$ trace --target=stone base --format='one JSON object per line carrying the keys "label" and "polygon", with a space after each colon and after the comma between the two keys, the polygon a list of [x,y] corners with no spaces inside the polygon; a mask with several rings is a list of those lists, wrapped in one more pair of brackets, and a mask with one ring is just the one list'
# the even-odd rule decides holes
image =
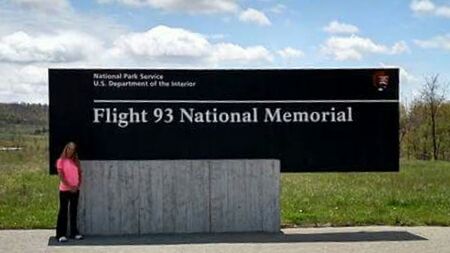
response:
{"label": "stone base", "polygon": [[144,161],[81,161],[83,173],[83,183],[81,189],[78,220],[80,232],[87,235],[114,235],[164,233],[227,232],[278,232],[280,228],[280,169],[279,160],[146,160]]}

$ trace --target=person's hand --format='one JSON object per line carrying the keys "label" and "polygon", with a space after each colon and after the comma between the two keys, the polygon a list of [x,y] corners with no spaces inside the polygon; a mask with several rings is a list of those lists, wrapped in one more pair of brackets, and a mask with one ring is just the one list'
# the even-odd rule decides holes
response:
{"label": "person's hand", "polygon": [[70,190],[70,192],[74,193],[78,191],[78,187],[72,187]]}

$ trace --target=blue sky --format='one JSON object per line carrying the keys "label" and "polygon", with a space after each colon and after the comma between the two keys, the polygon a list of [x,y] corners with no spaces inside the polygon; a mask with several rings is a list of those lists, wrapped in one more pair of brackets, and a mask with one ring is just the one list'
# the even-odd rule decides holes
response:
{"label": "blue sky", "polygon": [[372,67],[395,66],[401,68],[401,94],[405,101],[418,94],[424,75],[439,73],[449,98],[450,64],[450,1],[438,0],[351,1],[311,1],[241,0],[95,0],[91,1],[47,0],[0,0],[0,102],[33,102],[48,103],[46,68],[53,67],[131,67],[154,68],[309,68]]}

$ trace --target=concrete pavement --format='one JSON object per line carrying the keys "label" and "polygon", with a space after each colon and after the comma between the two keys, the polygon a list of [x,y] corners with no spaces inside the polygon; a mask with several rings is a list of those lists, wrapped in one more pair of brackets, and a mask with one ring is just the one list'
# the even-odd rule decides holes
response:
{"label": "concrete pavement", "polygon": [[89,236],[80,242],[72,240],[64,244],[58,243],[54,237],[54,230],[0,230],[0,252],[162,252],[244,252],[248,253],[257,252],[281,252],[285,253],[294,252],[347,252],[383,252],[408,253],[417,252],[426,253],[437,252],[450,253],[450,227],[403,227],[381,226],[364,226],[366,227],[312,228],[304,228],[284,229],[279,233],[272,234],[268,233],[241,233],[207,234],[150,235],[142,236],[119,236],[101,237]]}

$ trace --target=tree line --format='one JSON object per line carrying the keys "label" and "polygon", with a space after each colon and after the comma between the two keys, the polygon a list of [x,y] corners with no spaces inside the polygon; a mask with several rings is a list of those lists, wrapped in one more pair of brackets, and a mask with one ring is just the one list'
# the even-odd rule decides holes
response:
{"label": "tree line", "polygon": [[450,101],[446,100],[445,94],[448,85],[441,82],[438,74],[425,76],[424,82],[419,96],[413,97],[411,102],[403,100],[400,105],[400,127],[399,131],[400,151],[401,157],[405,159],[432,160],[450,160]]}
{"label": "tree line", "polygon": [[30,125],[38,127],[44,127],[48,126],[48,105],[44,104],[22,103],[0,103],[0,127],[4,127],[22,125]]}

